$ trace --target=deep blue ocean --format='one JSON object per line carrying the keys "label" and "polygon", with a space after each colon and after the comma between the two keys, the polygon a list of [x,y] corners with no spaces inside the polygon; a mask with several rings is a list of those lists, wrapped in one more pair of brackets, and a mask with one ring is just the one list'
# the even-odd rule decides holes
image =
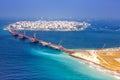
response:
{"label": "deep blue ocean", "polygon": [[[90,67],[88,64],[84,64],[83,61],[77,59],[69,56],[66,53],[52,49],[47,47],[43,47],[42,45],[38,44],[33,44],[28,41],[30,40],[21,40],[17,37],[13,37],[8,31],[2,29],[5,27],[9,24],[20,20],[11,20],[7,19],[9,20],[0,20],[0,80],[114,80],[116,79],[112,76],[96,70],[95,69]],[[91,24],[86,30],[82,31],[72,31],[67,32],[61,31],[62,32],[57,31],[26,31],[26,35],[31,35],[35,32],[37,33],[37,37],[40,39],[57,44],[62,40],[61,46],[62,45],[69,49],[97,49],[102,48],[104,44],[106,44],[105,48],[118,47],[120,46],[120,21],[118,20],[89,20],[91,21],[87,21]],[[18,32],[23,33],[23,30]]]}

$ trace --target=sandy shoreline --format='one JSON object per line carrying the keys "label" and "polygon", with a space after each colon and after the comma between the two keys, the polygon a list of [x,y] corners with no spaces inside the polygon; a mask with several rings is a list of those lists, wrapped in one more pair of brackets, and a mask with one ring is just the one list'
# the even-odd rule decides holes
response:
{"label": "sandy shoreline", "polygon": [[[116,65],[117,60],[115,61],[111,59],[113,58],[109,59],[107,57],[111,56],[109,57],[116,57],[114,58],[118,57],[117,58],[119,57],[120,59],[120,53],[119,55],[120,51],[120,48],[109,48],[107,49],[92,50],[72,50],[72,53],[71,51],[66,53],[69,53],[69,55],[75,58],[77,58],[84,61],[84,62],[88,64],[92,67],[98,70],[111,75],[117,78],[118,79],[120,79],[120,66],[119,68],[120,64],[118,60],[118,65]],[[107,66],[109,65],[115,65],[113,66]],[[105,56],[105,58],[103,57],[101,56]],[[102,53],[105,52],[104,54]],[[115,62],[112,62],[113,61]]]}

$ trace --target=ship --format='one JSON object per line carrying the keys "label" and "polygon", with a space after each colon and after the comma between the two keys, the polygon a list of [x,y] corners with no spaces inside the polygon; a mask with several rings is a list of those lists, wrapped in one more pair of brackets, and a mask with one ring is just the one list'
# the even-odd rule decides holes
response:
{"label": "ship", "polygon": [[46,42],[42,40],[39,40],[39,44],[40,43],[44,46],[48,46],[52,43],[49,42]]}
{"label": "ship", "polygon": [[49,48],[50,47],[56,50],[62,50],[63,47],[61,45],[49,44]]}
{"label": "ship", "polygon": [[30,42],[35,43],[39,42],[38,41],[37,36],[36,38],[36,34],[35,32],[33,38],[31,35],[29,38]]}
{"label": "ship", "polygon": [[18,36],[18,32],[14,32],[14,29],[11,27],[9,27],[8,30],[13,36]]}
{"label": "ship", "polygon": [[19,38],[21,39],[25,39],[26,38],[26,34],[24,30],[24,34],[19,34]]}
{"label": "ship", "polygon": [[12,32],[13,37],[14,36],[18,36],[18,32]]}

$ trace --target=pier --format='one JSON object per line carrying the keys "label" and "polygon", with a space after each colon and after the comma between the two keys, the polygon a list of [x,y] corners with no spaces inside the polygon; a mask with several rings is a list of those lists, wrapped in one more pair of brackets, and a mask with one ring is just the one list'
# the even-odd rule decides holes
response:
{"label": "pier", "polygon": [[63,47],[63,46],[59,44],[57,45],[50,42],[47,42],[43,40],[39,40],[36,36],[36,34],[35,32],[33,36],[27,36],[24,31],[23,35],[22,33],[15,32],[13,29],[9,28],[8,30],[13,36],[17,36],[21,39],[29,39],[31,43],[38,43],[45,47],[49,47],[55,50],[57,50],[69,53],[73,53],[75,51],[67,49]]}

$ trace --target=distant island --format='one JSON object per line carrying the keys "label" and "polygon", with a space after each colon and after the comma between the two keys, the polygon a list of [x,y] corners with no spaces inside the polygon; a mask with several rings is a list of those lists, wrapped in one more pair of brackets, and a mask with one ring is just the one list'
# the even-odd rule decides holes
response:
{"label": "distant island", "polygon": [[50,21],[41,20],[37,21],[22,21],[11,24],[6,27],[5,30],[7,30],[11,27],[15,29],[16,30],[45,30],[50,31],[48,30],[57,31],[78,31],[86,29],[89,25],[90,27],[90,24],[86,22],[82,22],[70,21]]}

